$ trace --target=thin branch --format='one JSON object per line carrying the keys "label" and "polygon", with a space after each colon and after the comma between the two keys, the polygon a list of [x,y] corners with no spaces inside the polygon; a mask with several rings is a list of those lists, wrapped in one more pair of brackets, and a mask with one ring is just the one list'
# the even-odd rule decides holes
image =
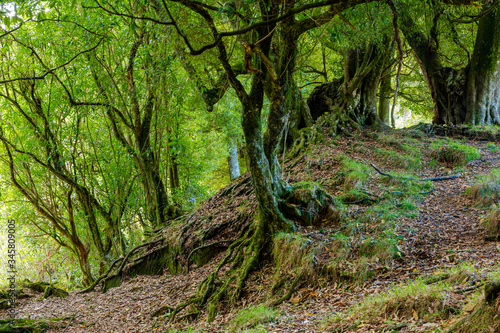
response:
{"label": "thin branch", "polygon": [[[51,69],[48,69],[44,74],[37,76],[27,77],[23,77],[5,80],[0,80],[0,84],[4,84],[14,82],[21,81],[40,80],[45,79],[46,75],[52,74],[56,71],[68,65],[81,55],[92,51],[96,49],[100,45],[104,38],[101,38],[97,44],[91,48],[80,52],[75,55],[64,63]],[[31,50],[35,56],[39,61],[43,67],[48,68],[41,59],[36,52],[34,48],[16,40],[16,42],[27,48]]]}
{"label": "thin branch", "polygon": [[[169,14],[171,21],[178,32],[185,41],[191,55],[198,55],[210,49],[217,47],[224,37],[236,36],[237,35],[242,35],[257,28],[273,25],[304,11],[316,8],[339,4],[339,0],[326,0],[321,2],[310,3],[289,10],[280,16],[269,20],[259,22],[248,26],[239,30],[224,32],[219,32],[212,43],[205,45],[198,49],[196,49],[192,46],[187,37],[180,29],[172,18],[172,15]],[[175,2],[194,10],[195,7],[201,9],[200,3],[195,1],[177,0],[170,0],[170,2]],[[360,0],[358,1],[348,1],[349,4],[353,2],[355,4],[373,1],[374,0]],[[328,13],[329,18],[325,23],[333,17],[335,13]],[[163,0],[165,9],[168,11],[165,0]],[[313,21],[314,25],[311,28],[319,25]],[[319,17],[314,19],[318,21]],[[195,10],[197,12],[201,15],[200,12]],[[307,31],[307,29],[301,32]]]}
{"label": "thin branch", "polygon": [[380,174],[391,178],[399,178],[412,180],[419,181],[438,181],[449,180],[459,178],[463,175],[459,174],[450,176],[445,176],[426,178],[417,178],[401,176],[397,176],[386,173],[381,171],[378,167],[373,164],[369,164]]}
{"label": "thin branch", "polygon": [[173,22],[168,22],[158,20],[150,17],[142,16],[137,16],[129,14],[122,13],[117,11],[111,6],[112,10],[109,9],[100,4],[98,0],[94,0],[97,4],[97,8],[96,6],[87,6],[83,5],[82,7],[88,9],[100,9],[104,11],[109,14],[117,16],[124,17],[136,20],[149,21],[157,24],[164,25],[173,25]]}

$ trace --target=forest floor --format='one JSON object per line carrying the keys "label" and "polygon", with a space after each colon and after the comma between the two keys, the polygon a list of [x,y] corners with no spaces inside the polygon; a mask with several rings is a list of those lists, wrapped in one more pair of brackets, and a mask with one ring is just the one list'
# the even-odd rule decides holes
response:
{"label": "forest floor", "polygon": [[[269,291],[278,271],[270,256],[249,279],[242,299],[236,304],[222,306],[215,320],[209,323],[203,311],[196,320],[189,320],[189,314],[179,315],[175,323],[169,323],[164,316],[152,316],[163,305],[174,307],[195,292],[198,285],[212,270],[224,253],[202,267],[192,268],[188,274],[151,276],[137,276],[104,293],[98,290],[85,294],[72,293],[66,299],[50,298],[40,301],[35,298],[22,299],[17,309],[17,318],[60,318],[47,332],[223,332],[243,331],[254,332],[320,332],[324,331],[351,332],[443,332],[470,311],[470,299],[482,295],[481,282],[499,270],[500,243],[486,240],[486,232],[482,221],[493,205],[480,206],[465,192],[477,181],[477,177],[490,174],[494,168],[500,168],[500,154],[495,144],[464,139],[458,140],[463,144],[475,147],[481,156],[461,166],[436,160],[436,147],[452,142],[434,137],[409,138],[397,134],[360,134],[351,138],[325,139],[323,143],[309,146],[303,154],[287,163],[284,176],[291,184],[300,181],[314,181],[319,183],[335,197],[344,198],[344,213],[350,224],[348,228],[333,224],[301,228],[298,232],[310,242],[324,244],[323,256],[339,247],[339,238],[344,239],[343,245],[349,252],[347,259],[336,266],[335,273],[319,273],[300,286],[289,299],[273,309],[256,310],[256,305],[265,303],[274,297]],[[364,307],[355,305],[386,291],[411,285],[412,281],[429,277],[444,276],[442,272],[461,273],[467,271],[466,277],[443,287],[438,298],[419,299],[420,290],[401,301],[401,293],[385,301],[373,301]],[[461,174],[459,178],[433,182],[418,189],[410,203],[401,187],[394,187],[395,179],[383,176],[371,167],[371,162],[384,172],[421,178]],[[236,219],[243,211],[252,213],[256,206],[239,202],[237,210],[217,211],[218,219]],[[227,198],[217,195],[201,207],[206,211],[220,209]],[[370,242],[376,246],[379,241],[394,250],[389,256],[386,251],[365,250]],[[384,215],[372,207],[378,201],[386,203],[380,209],[392,210],[393,215]],[[390,234],[390,241],[383,243],[377,233]],[[390,220],[391,229],[380,227]],[[345,267],[351,258],[356,265]],[[356,311],[373,313],[366,317]],[[342,162],[341,158],[349,158],[350,163]],[[247,194],[246,202],[252,199],[252,194]],[[0,318],[5,318],[5,311],[0,311]],[[338,236],[339,230],[343,230],[343,237]],[[349,195],[357,198],[348,201]],[[408,205],[407,211],[400,210]]]}

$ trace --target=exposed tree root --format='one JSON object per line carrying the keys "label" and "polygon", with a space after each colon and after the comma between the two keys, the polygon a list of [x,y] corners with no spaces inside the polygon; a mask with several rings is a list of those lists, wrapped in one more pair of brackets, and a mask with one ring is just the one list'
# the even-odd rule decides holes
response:
{"label": "exposed tree root", "polygon": [[[230,288],[232,288],[231,293],[227,299],[232,302],[238,299],[249,274],[255,267],[264,244],[263,234],[259,228],[255,229],[250,228],[242,230],[242,235],[230,245],[224,258],[219,262],[214,270],[200,285],[196,294],[192,297],[174,308],[170,315],[170,321],[173,322],[177,314],[184,309],[191,305],[202,306],[207,305],[209,316],[209,320],[213,320],[217,312],[218,303],[228,294]],[[221,286],[217,286],[217,279],[220,271],[223,267],[232,262],[232,267],[226,274],[225,281]]]}
{"label": "exposed tree root", "polygon": [[293,293],[297,288],[299,285],[299,281],[301,281],[303,277],[303,273],[299,273],[292,282],[289,289],[288,289],[287,293],[278,299],[274,301],[269,304],[270,307],[274,307],[282,303],[282,302],[286,301],[290,299]]}
{"label": "exposed tree root", "polygon": [[191,257],[196,251],[213,246],[218,244],[230,242],[233,240],[220,240],[222,241],[211,242],[213,243],[203,245],[196,248],[191,251],[187,258],[186,270],[186,274],[190,273],[189,272],[190,260]]}

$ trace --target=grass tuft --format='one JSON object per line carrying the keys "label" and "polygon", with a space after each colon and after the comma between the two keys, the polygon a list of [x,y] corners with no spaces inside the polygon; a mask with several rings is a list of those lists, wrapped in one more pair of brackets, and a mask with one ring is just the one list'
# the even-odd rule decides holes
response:
{"label": "grass tuft", "polygon": [[326,322],[327,327],[335,326],[346,327],[352,322],[361,323],[359,322],[370,323],[411,321],[430,322],[438,321],[449,318],[453,314],[459,313],[461,307],[461,303],[458,299],[454,298],[449,290],[452,283],[450,280],[443,280],[436,283],[429,284],[423,279],[419,279],[404,285],[400,285],[382,293],[367,297],[353,307],[341,317],[335,316]]}
{"label": "grass tuft", "polygon": [[495,169],[488,175],[478,177],[476,183],[467,190],[467,194],[469,198],[473,199],[478,204],[486,206],[490,206],[497,203],[500,199],[500,169]]}
{"label": "grass tuft", "polygon": [[433,150],[431,156],[441,162],[447,163],[456,166],[463,166],[472,161],[480,158],[481,155],[478,149],[472,146],[452,141],[448,143],[444,143],[442,140],[438,140],[430,146]]}
{"label": "grass tuft", "polygon": [[485,218],[483,221],[485,225],[487,234],[489,238],[495,239],[498,240],[500,236],[500,209],[498,208],[493,208]]}
{"label": "grass tuft", "polygon": [[278,314],[277,310],[267,307],[261,304],[257,306],[249,307],[240,311],[231,322],[229,326],[229,332],[264,332],[264,329],[261,330],[255,326],[275,321]]}
{"label": "grass tuft", "polygon": [[371,170],[367,165],[353,160],[345,156],[340,156],[341,164],[340,175],[342,176],[344,189],[347,191],[360,188],[365,180],[370,176]]}
{"label": "grass tuft", "polygon": [[380,159],[389,160],[390,164],[398,167],[406,169],[415,170],[420,168],[422,163],[420,154],[416,150],[415,152],[416,148],[405,145],[401,146],[406,148],[404,153],[402,154],[396,152],[391,150],[382,149],[374,148],[374,155]]}
{"label": "grass tuft", "polygon": [[286,281],[285,280],[295,276],[301,275],[306,279],[314,275],[315,271],[315,258],[322,246],[321,242],[315,242],[300,234],[278,233],[274,239],[272,252],[275,264],[277,269],[274,277],[272,290],[274,291],[282,285]]}

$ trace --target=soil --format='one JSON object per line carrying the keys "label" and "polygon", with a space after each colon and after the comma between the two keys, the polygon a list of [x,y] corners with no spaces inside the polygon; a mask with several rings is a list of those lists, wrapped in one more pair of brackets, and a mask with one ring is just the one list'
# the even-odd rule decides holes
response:
{"label": "soil", "polygon": [[[436,189],[421,199],[417,217],[401,219],[397,232],[401,237],[402,258],[394,260],[380,268],[373,277],[361,284],[344,281],[323,279],[305,286],[294,292],[291,298],[277,307],[280,314],[275,322],[264,324],[265,330],[271,332],[321,332],[326,318],[344,311],[365,296],[380,292],[390,286],[424,275],[428,275],[437,270],[467,262],[485,270],[493,268],[499,260],[499,243],[486,241],[481,218],[486,214],[486,208],[477,207],[464,193],[477,176],[487,174],[494,168],[500,167],[500,155],[487,148],[485,142],[467,141],[481,150],[481,158],[462,167],[460,178],[434,183]],[[227,325],[240,308],[269,301],[269,289],[274,271],[271,261],[262,262],[261,267],[250,276],[242,299],[233,306],[222,304],[216,319],[209,324],[205,311],[194,322],[188,312],[179,314],[174,323],[169,323],[164,316],[155,317],[151,315],[162,306],[174,307],[195,292],[198,284],[207,276],[224,253],[222,247],[217,257],[201,267],[191,266],[190,272],[176,275],[142,276],[127,278],[121,286],[103,293],[98,289],[84,295],[73,290],[68,298],[20,299],[16,316],[20,318],[67,318],[54,324],[48,332],[160,332],[180,330],[189,328],[205,332],[218,332],[227,330]],[[343,154],[367,165],[374,162],[383,172],[393,173],[406,171],[404,167],[374,155],[374,148],[392,149],[403,153],[397,146],[389,147],[378,140],[377,133],[350,138],[336,139],[326,138],[322,144],[310,147],[301,157],[286,164],[284,178],[293,183],[299,181],[318,181],[335,197],[344,191],[333,181],[338,172],[338,155]],[[236,219],[248,224],[255,209],[254,196],[245,182],[235,189],[234,184],[248,176],[244,174],[202,205],[193,220],[198,225],[205,221],[204,231],[215,228],[221,232],[213,236],[214,240],[231,239],[238,230],[223,232],[217,226]],[[457,168],[446,164],[429,164],[432,158],[429,146],[435,138],[423,137],[422,167],[413,172],[421,178],[449,175]],[[383,177],[373,169],[366,186],[370,193],[377,193],[377,185]],[[392,324],[377,323],[350,330],[356,332],[382,331]],[[411,331],[429,332],[436,330],[440,324],[415,322]],[[325,226],[302,228],[301,232],[316,234],[320,239],[325,231]],[[354,212],[367,208],[361,204],[354,204],[349,209]],[[235,200],[227,200],[237,192],[241,192]],[[0,318],[6,318],[6,312],[1,310]],[[211,215],[212,219],[208,222],[202,218]]]}

